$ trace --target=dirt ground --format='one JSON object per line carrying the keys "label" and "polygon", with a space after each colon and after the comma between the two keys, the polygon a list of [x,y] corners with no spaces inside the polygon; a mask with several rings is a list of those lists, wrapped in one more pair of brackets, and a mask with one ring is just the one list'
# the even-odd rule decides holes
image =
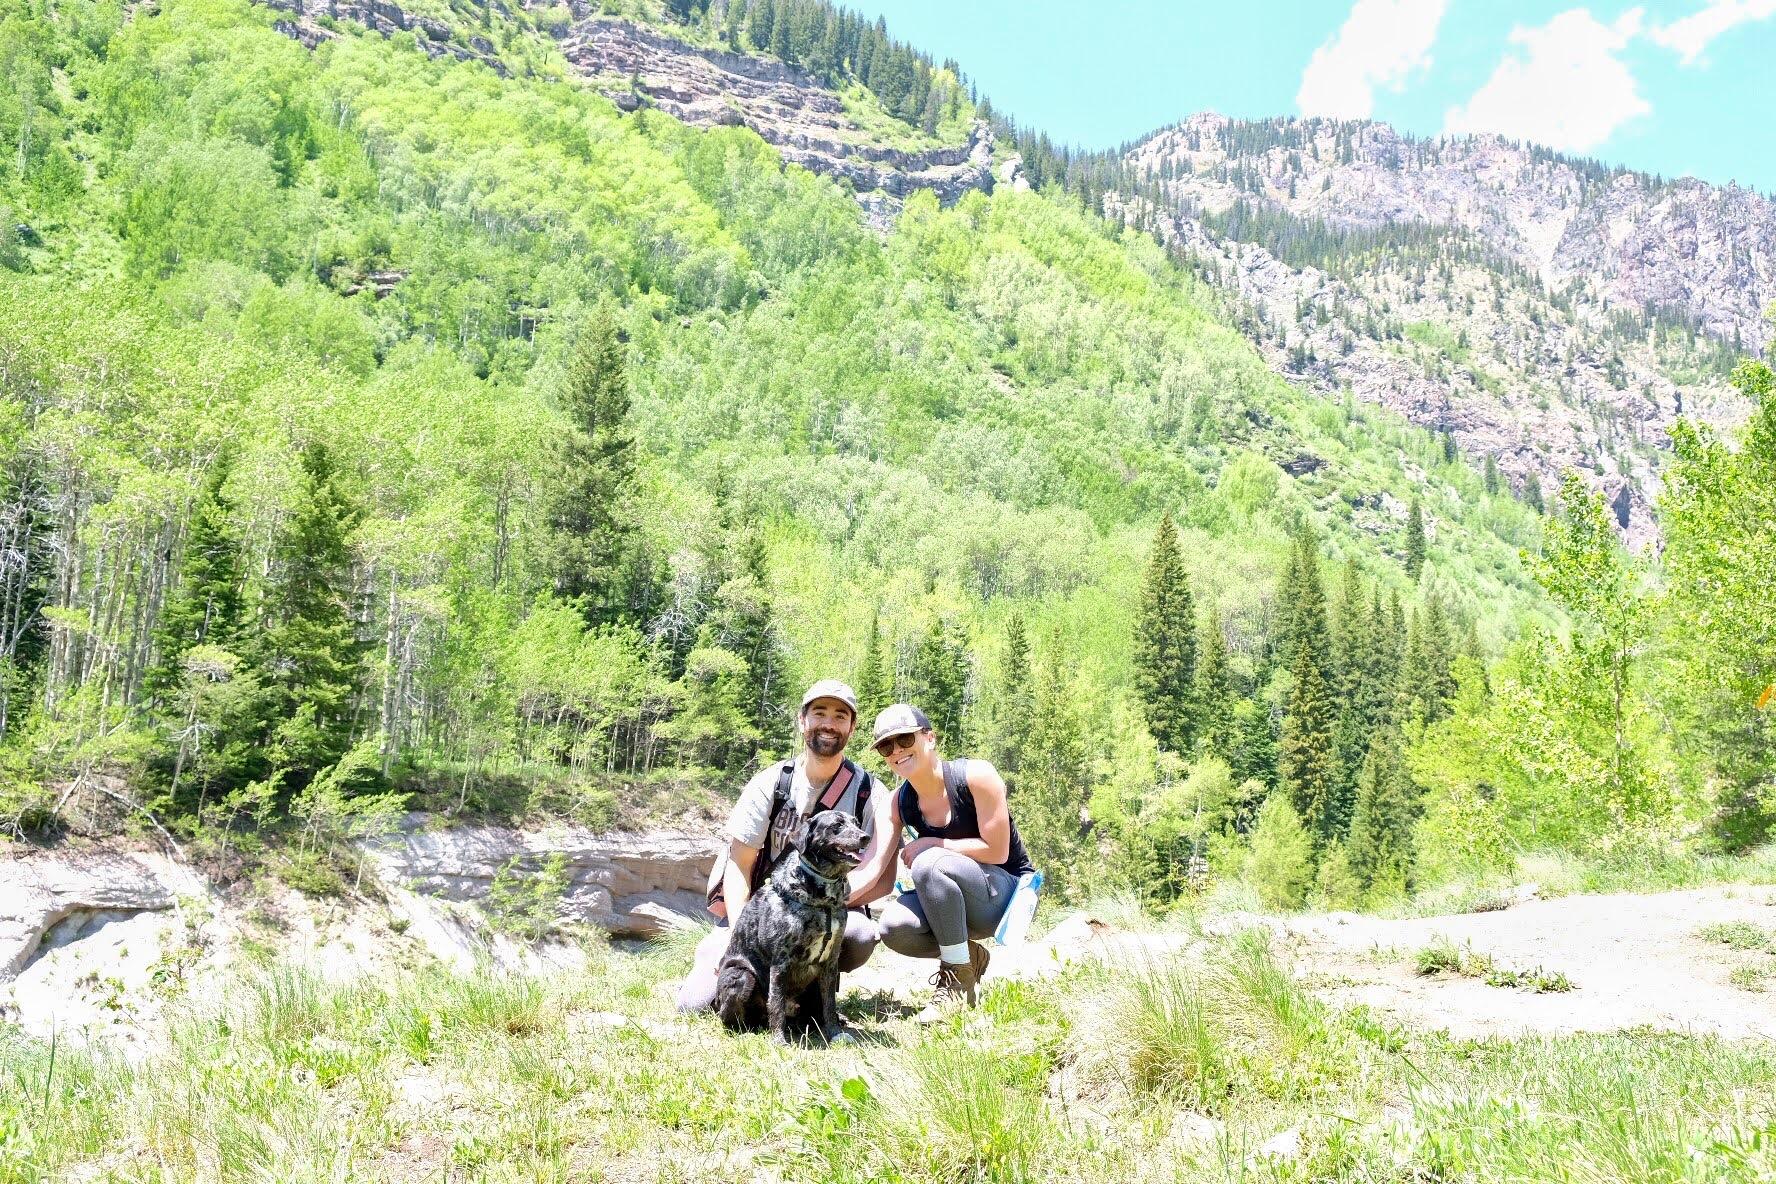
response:
{"label": "dirt ground", "polygon": [[[1683,891],[1533,899],[1496,911],[1429,918],[1389,919],[1348,913],[1314,914],[1285,918],[1230,913],[1203,923],[1209,933],[1262,926],[1277,932],[1297,972],[1317,995],[1334,1004],[1360,1004],[1413,1027],[1440,1029],[1459,1037],[1513,1036],[1531,1033],[1603,1032],[1637,1028],[1776,1039],[1776,949],[1740,950],[1697,936],[1704,926],[1742,920],[1776,936],[1776,888],[1727,886]],[[1189,933],[1134,934],[1074,913],[1038,940],[1014,949],[994,949],[989,978],[1043,975],[1081,956],[1133,961],[1177,953],[1187,958],[1194,939]],[[1573,989],[1556,993],[1490,985],[1480,978],[1453,974],[1419,975],[1414,964],[1416,952],[1443,939],[1490,959],[1497,968],[1565,974]],[[932,966],[879,950],[865,969],[844,979],[844,987],[920,998]],[[1728,976],[1740,966],[1766,972],[1761,992],[1732,984]]]}

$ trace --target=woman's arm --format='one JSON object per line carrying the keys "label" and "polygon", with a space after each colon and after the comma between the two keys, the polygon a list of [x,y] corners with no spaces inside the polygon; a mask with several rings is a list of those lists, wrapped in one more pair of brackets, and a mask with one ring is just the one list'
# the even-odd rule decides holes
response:
{"label": "woman's arm", "polygon": [[1003,864],[1010,854],[1010,820],[1004,781],[990,761],[970,758],[967,762],[966,778],[974,801],[981,838],[925,838],[907,846],[904,858],[909,865],[924,850],[935,846],[964,855],[983,864]]}
{"label": "woman's arm", "polygon": [[874,823],[873,833],[859,866],[848,876],[848,906],[866,905],[883,893],[887,886],[883,881],[892,879],[889,870],[899,849],[901,827],[898,808],[898,794],[879,782],[868,806]]}

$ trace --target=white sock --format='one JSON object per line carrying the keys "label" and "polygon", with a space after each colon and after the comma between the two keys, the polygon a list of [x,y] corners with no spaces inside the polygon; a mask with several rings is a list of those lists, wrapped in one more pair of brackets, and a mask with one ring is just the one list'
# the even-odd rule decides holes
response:
{"label": "white sock", "polygon": [[964,965],[970,962],[968,947],[966,942],[949,945],[940,945],[940,957],[943,962],[955,965]]}

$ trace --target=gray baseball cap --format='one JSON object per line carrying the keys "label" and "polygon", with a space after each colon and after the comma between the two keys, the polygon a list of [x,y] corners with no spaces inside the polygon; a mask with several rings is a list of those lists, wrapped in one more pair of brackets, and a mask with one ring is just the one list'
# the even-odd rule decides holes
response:
{"label": "gray baseball cap", "polygon": [[919,709],[909,704],[900,703],[889,706],[876,717],[872,732],[872,745],[895,736],[931,729],[929,718]]}
{"label": "gray baseball cap", "polygon": [[824,679],[816,682],[809,687],[801,701],[801,710],[805,710],[809,705],[818,699],[829,698],[843,702],[850,710],[854,720],[857,715],[857,701],[855,692],[847,683],[834,679]]}

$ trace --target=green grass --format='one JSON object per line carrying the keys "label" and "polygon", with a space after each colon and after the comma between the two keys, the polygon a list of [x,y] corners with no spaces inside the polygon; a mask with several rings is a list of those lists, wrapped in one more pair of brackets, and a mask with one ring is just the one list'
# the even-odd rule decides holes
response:
{"label": "green grass", "polygon": [[[1647,1033],[1465,1043],[1394,1027],[1360,1009],[1338,1010],[1307,995],[1267,936],[1247,932],[1132,965],[1081,964],[1039,981],[990,981],[981,1009],[929,1032],[896,1015],[858,1019],[865,1041],[840,1049],[781,1048],[762,1036],[728,1036],[712,1019],[673,1017],[669,990],[687,962],[682,942],[661,953],[595,949],[587,971],[535,978],[434,967],[338,984],[277,966],[244,980],[217,1009],[185,1013],[158,1054],[138,1063],[0,1033],[0,1181],[415,1179],[937,1181],[1735,1181],[1776,1174],[1776,1052],[1770,1045]],[[1257,1152],[1284,1131],[1299,1145],[1291,1156]],[[641,1024],[606,1023],[613,1011]]]}
{"label": "green grass", "polygon": [[1707,925],[1698,930],[1696,936],[1704,940],[1726,945],[1735,950],[1746,951],[1769,949],[1776,945],[1776,934],[1750,922],[1742,921],[1732,921]]}
{"label": "green grass", "polygon": [[1499,963],[1491,956],[1454,943],[1450,938],[1442,937],[1413,954],[1414,968],[1419,975],[1427,977],[1448,974],[1479,979],[1490,986],[1523,989],[1539,993],[1562,993],[1573,990],[1575,985],[1563,972],[1547,970],[1538,965],[1530,968],[1512,968]]}

